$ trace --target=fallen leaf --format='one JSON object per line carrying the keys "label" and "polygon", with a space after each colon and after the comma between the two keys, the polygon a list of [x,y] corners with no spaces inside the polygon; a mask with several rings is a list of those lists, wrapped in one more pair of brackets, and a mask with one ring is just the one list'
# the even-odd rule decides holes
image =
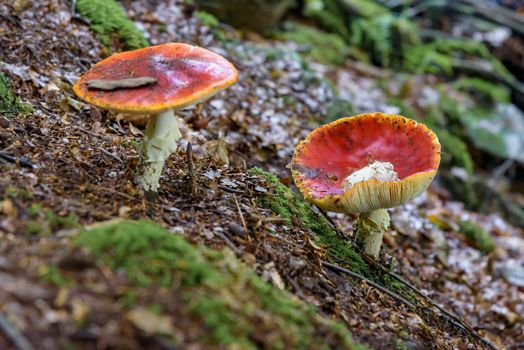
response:
{"label": "fallen leaf", "polygon": [[144,308],[139,307],[134,309],[127,313],[127,317],[133,324],[133,325],[147,334],[151,335],[156,334],[163,334],[167,335],[172,334],[174,330],[171,318],[165,315],[158,315]]}

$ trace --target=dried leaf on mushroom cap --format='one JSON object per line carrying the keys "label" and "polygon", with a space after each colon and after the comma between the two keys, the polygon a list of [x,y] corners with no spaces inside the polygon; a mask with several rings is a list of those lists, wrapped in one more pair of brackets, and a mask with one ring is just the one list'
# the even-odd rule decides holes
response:
{"label": "dried leaf on mushroom cap", "polygon": [[[238,73],[232,64],[222,56],[203,48],[181,43],[169,43],[136,50],[115,54],[97,63],[77,81],[74,87],[75,93],[84,100],[96,106],[109,110],[132,113],[155,113],[170,109],[179,109],[205,100],[214,95],[235,82],[238,77]],[[114,81],[121,85],[123,81],[132,81],[137,78],[147,77],[157,79],[155,83],[128,88],[122,88],[108,91],[88,89],[88,82],[93,80]]]}

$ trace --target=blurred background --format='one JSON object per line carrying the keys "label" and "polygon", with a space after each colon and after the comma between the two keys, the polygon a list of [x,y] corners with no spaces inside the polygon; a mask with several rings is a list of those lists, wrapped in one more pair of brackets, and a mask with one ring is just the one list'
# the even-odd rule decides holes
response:
{"label": "blurred background", "polygon": [[524,2],[515,0],[426,0],[416,1],[394,0],[307,0],[303,1],[243,0],[195,0],[195,16],[226,36],[229,29],[217,20],[235,27],[247,39],[260,42],[268,39],[292,42],[296,51],[323,71],[333,94],[325,115],[325,123],[344,116],[377,110],[404,115],[424,122],[436,131],[443,146],[443,161],[440,182],[454,198],[464,202],[469,210],[485,212],[499,211],[512,223],[521,227],[524,223],[524,113],[524,85],[521,80],[524,72]]}

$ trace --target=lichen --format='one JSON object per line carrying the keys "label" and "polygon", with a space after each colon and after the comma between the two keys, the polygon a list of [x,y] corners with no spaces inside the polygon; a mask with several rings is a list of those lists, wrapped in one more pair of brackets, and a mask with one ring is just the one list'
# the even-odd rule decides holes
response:
{"label": "lichen", "polygon": [[8,78],[4,73],[0,72],[0,115],[4,115],[8,117],[12,117],[19,114],[24,115],[32,112],[33,108],[30,104],[22,102],[13,92],[12,89],[11,84]]}
{"label": "lichen", "polygon": [[110,45],[112,36],[116,36],[123,45],[125,49],[130,50],[141,48],[149,45],[143,34],[128,17],[122,5],[114,0],[78,0],[76,4],[76,9],[79,14],[89,19],[92,30],[99,34],[101,42],[105,45]]}
{"label": "lichen", "polygon": [[475,223],[471,221],[466,221],[460,220],[457,222],[460,228],[460,233],[467,237],[468,241],[475,247],[485,254],[490,253],[495,247],[495,243],[493,239],[486,230],[481,227]]}
{"label": "lichen", "polygon": [[[243,264],[229,251],[216,251],[192,245],[182,237],[173,234],[151,222],[143,221],[123,221],[118,223],[102,225],[89,230],[83,230],[75,240],[74,244],[87,248],[98,262],[112,269],[124,272],[128,279],[129,287],[140,288],[155,284],[172,291],[182,302],[182,307],[187,307],[190,314],[200,320],[207,331],[206,343],[234,348],[251,349],[264,348],[285,349],[364,349],[352,341],[350,333],[339,323],[320,317],[312,307],[292,297],[288,292],[277,289],[260,278],[249,268]],[[142,293],[135,293],[133,298],[126,305],[136,302]]]}

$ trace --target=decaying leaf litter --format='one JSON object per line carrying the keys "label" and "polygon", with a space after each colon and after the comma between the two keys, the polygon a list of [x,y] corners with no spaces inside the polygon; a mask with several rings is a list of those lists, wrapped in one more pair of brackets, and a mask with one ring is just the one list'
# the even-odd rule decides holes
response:
{"label": "decaying leaf litter", "polygon": [[[143,288],[132,287],[125,275],[72,244],[79,227],[117,218],[151,218],[195,243],[217,249],[227,247],[277,289],[286,289],[315,307],[321,316],[342,321],[355,340],[373,347],[442,348],[481,348],[485,345],[467,335],[446,318],[440,318],[427,307],[414,310],[389,298],[380,290],[322,267],[321,259],[350,268],[353,261],[337,261],[315,232],[293,215],[289,221],[268,208],[267,199],[276,193],[275,184],[248,170],[253,164],[278,174],[288,184],[286,165],[296,144],[309,130],[322,121],[334,96],[322,76],[332,69],[315,63],[305,69],[292,44],[242,41],[228,30],[233,40],[222,42],[182,4],[168,0],[151,7],[135,2],[128,7],[129,14],[146,32],[151,44],[174,41],[195,43],[229,57],[241,74],[238,83],[206,104],[179,113],[185,130],[178,156],[170,158],[162,179],[160,202],[151,206],[141,200],[132,182],[134,166],[138,160],[138,137],[141,131],[132,125],[76,100],[71,87],[81,73],[108,53],[85,23],[71,18],[69,2],[43,1],[16,12],[7,4],[0,5],[3,15],[0,30],[2,42],[1,70],[9,77],[15,93],[35,111],[13,118],[0,117],[0,147],[3,153],[18,159],[18,163],[2,158],[0,234],[2,238],[0,266],[2,316],[32,344],[51,349],[69,344],[81,347],[164,348],[174,345],[156,333],[168,333],[184,347],[207,348],[216,342],[200,337],[207,324],[178,304],[184,303],[156,284]],[[450,201],[445,190],[437,185],[425,196],[392,212],[394,229],[386,240],[386,267],[407,279],[500,348],[517,348],[524,340],[522,331],[524,307],[522,267],[524,247],[523,231],[511,226],[496,214],[483,216],[465,211],[461,203]],[[474,247],[475,242],[460,234],[459,222],[471,219],[478,223],[494,238],[495,250],[485,255]],[[337,70],[337,74],[351,77],[348,86],[362,85],[364,93],[371,79],[350,68]],[[192,196],[185,148],[192,144],[197,193]],[[351,218],[331,215],[343,234],[351,232]],[[261,346],[272,347],[270,334],[251,334]],[[147,317],[166,328],[150,330],[140,321]],[[393,288],[414,303],[421,303],[412,293]],[[379,99],[378,103],[361,107],[384,110],[387,102]],[[12,346],[4,332],[0,332],[1,348]],[[115,37],[109,48],[121,49]]]}

